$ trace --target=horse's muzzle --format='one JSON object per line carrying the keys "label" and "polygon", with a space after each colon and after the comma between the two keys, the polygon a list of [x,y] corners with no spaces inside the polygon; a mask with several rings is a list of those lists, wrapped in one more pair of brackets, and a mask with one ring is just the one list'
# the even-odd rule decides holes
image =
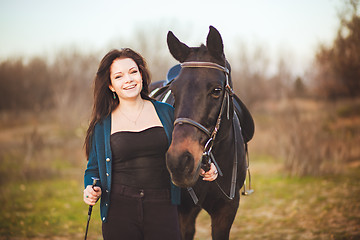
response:
{"label": "horse's muzzle", "polygon": [[180,187],[189,187],[193,186],[196,182],[199,176],[201,164],[202,153],[201,148],[198,143],[187,139],[180,141],[174,141],[171,145],[166,155],[166,162],[168,170],[171,176],[172,182],[176,185]]}

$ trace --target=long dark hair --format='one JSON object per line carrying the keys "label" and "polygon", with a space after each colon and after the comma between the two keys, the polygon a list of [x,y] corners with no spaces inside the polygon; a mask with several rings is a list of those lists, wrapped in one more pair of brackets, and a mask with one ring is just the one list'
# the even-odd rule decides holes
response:
{"label": "long dark hair", "polygon": [[110,76],[110,68],[114,60],[121,58],[130,58],[135,61],[139,69],[142,76],[143,84],[142,90],[140,94],[143,99],[150,99],[148,96],[149,92],[148,87],[151,81],[149,71],[145,59],[138,53],[128,48],[124,48],[120,50],[116,49],[112,50],[105,55],[101,61],[97,72],[94,81],[94,102],[91,119],[87,132],[84,144],[87,158],[89,157],[90,150],[91,146],[91,141],[95,126],[99,122],[100,122],[110,114],[119,104],[119,98],[113,99],[113,92],[109,88],[111,83]]}

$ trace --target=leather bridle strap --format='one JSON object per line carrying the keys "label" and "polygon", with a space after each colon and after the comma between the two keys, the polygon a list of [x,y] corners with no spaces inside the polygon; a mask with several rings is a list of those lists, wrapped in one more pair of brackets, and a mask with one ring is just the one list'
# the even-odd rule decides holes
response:
{"label": "leather bridle strap", "polygon": [[185,63],[181,63],[181,67],[185,67],[202,68],[211,68],[216,69],[222,71],[226,74],[229,75],[230,73],[228,69],[227,68],[215,63],[209,62],[183,62]]}
{"label": "leather bridle strap", "polygon": [[234,199],[236,190],[237,171],[238,165],[238,140],[239,142],[241,136],[240,135],[241,128],[238,116],[237,116],[235,111],[234,110],[233,121],[234,143],[235,151],[235,156],[233,164],[232,173],[231,183],[230,188],[230,193],[228,196],[225,192],[221,187],[217,181],[216,179],[215,181],[216,183],[221,192],[230,200]]}
{"label": "leather bridle strap", "polygon": [[[230,72],[228,68],[215,63],[209,62],[185,62],[181,63],[181,65],[182,68],[210,68],[219,70],[225,73],[226,79],[225,88],[230,95],[233,95],[234,93],[229,83],[229,78]],[[225,65],[226,67],[226,64]]]}
{"label": "leather bridle strap", "polygon": [[174,121],[174,125],[179,124],[181,124],[186,123],[191,125],[197,128],[203,132],[209,137],[211,136],[211,134],[209,130],[202,125],[188,118],[178,118]]}

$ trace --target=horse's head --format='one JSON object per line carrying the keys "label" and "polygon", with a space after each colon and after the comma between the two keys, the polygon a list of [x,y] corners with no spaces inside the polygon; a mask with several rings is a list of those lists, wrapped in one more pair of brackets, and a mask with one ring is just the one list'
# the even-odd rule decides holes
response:
{"label": "horse's head", "polygon": [[[170,87],[175,99],[175,123],[173,134],[172,143],[167,153],[166,160],[167,166],[173,182],[180,187],[188,187],[195,184],[199,176],[204,149],[209,150],[213,143],[211,139],[217,135],[215,142],[222,139],[226,128],[229,129],[232,116],[232,111],[228,110],[232,108],[232,101],[227,91],[231,92],[229,70],[230,67],[225,58],[222,39],[220,34],[214,27],[210,26],[210,30],[207,39],[206,46],[202,45],[199,47],[189,47],[177,39],[171,31],[168,33],[167,40],[169,49],[174,58],[178,60],[182,64],[182,68],[176,80],[172,83]],[[218,135],[217,133],[220,123],[221,118],[221,127]],[[230,114],[228,120],[226,112]]]}

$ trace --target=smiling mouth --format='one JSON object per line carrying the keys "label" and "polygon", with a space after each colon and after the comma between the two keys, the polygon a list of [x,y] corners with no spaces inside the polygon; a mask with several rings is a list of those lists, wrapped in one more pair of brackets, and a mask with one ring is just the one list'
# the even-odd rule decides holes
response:
{"label": "smiling mouth", "polygon": [[133,89],[138,85],[136,84],[123,88],[125,90],[129,90]]}

